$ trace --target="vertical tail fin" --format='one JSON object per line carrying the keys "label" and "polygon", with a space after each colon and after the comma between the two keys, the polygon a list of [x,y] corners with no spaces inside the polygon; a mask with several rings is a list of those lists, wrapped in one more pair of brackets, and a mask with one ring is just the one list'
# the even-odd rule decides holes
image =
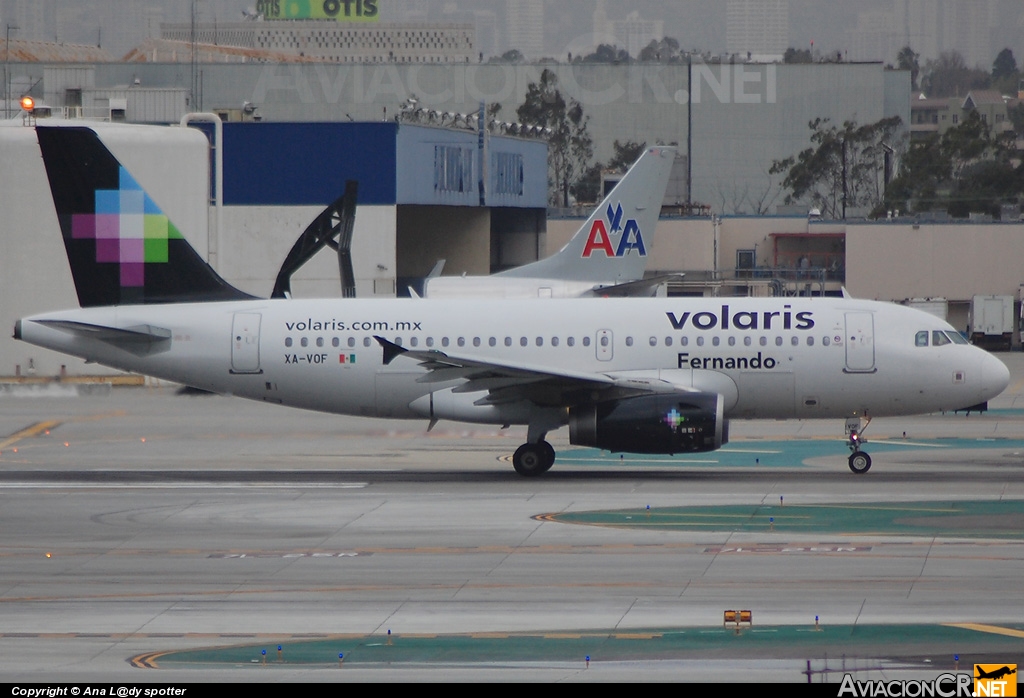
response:
{"label": "vertical tail fin", "polygon": [[526,278],[554,278],[573,281],[622,282],[643,279],[648,254],[675,158],[676,148],[668,146],[656,146],[647,149],[599,205],[590,217],[561,250],[550,257],[497,274],[501,276]]}
{"label": "vertical tail fin", "polygon": [[251,297],[228,284],[192,248],[174,225],[110,152],[92,129],[84,127],[37,127],[36,132],[81,307],[245,299]]}

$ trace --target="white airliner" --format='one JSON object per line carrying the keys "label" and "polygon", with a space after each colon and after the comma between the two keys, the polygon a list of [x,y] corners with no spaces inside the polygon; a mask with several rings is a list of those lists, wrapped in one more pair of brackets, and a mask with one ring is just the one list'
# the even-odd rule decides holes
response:
{"label": "white airliner", "polygon": [[[844,418],[923,413],[977,406],[999,394],[1009,384],[1009,372],[1000,360],[965,342],[951,326],[929,314],[903,306],[845,298],[792,299],[612,298],[553,300],[261,300],[234,289],[212,271],[88,128],[36,128],[81,307],[24,318],[16,322],[15,338],[95,362],[219,392],[298,407],[352,415],[528,425],[527,440],[512,457],[516,471],[524,475],[542,474],[554,464],[555,452],[545,439],[547,432],[569,425],[571,443],[621,452],[674,454],[715,450],[728,441],[728,418]],[[857,438],[850,438],[850,469],[861,474],[872,464]]]}
{"label": "white airliner", "polygon": [[595,296],[651,296],[669,276],[643,280],[648,256],[677,149],[669,146],[656,146],[647,149],[597,207],[590,217],[561,250],[547,258],[488,276],[439,276],[440,268],[436,267],[424,284],[424,298],[561,298]]}

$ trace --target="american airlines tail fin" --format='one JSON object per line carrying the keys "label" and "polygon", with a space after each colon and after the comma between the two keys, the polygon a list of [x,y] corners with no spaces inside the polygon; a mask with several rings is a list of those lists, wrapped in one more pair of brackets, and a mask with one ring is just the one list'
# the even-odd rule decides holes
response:
{"label": "american airlines tail fin", "polygon": [[100,140],[94,130],[84,127],[37,127],[36,131],[80,305],[84,307],[117,305],[230,300],[253,298],[224,281],[185,240],[181,233]]}
{"label": "american airlines tail fin", "polygon": [[591,216],[563,248],[552,256],[493,275],[523,278],[550,278],[572,281],[619,282],[638,280],[643,277],[656,226],[676,153],[676,147],[656,146],[647,149],[600,204]]}

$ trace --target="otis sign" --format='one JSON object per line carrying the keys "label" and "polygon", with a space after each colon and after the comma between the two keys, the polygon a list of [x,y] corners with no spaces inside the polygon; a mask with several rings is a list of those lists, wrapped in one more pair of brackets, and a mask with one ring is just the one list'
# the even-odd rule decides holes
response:
{"label": "otis sign", "polygon": [[[617,203],[614,209],[609,203],[606,214],[607,226],[605,220],[599,218],[592,224],[590,232],[582,253],[582,258],[589,258],[593,255],[600,253],[609,258],[625,256],[631,250],[636,250],[640,257],[646,257],[646,252],[640,228],[636,220],[631,218],[623,223],[622,219],[623,215],[621,203]],[[613,246],[612,236],[619,235],[618,244]]]}

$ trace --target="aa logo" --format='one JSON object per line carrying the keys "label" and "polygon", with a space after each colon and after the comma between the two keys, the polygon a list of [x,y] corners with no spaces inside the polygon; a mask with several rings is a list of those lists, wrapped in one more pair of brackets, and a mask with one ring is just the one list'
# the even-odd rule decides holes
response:
{"label": "aa logo", "polygon": [[974,664],[974,695],[980,698],[994,696],[1002,697],[1017,696],[1017,664]]}
{"label": "aa logo", "polygon": [[[636,250],[640,257],[646,257],[646,252],[640,228],[635,219],[629,219],[623,223],[623,210],[619,202],[614,209],[609,203],[606,213],[607,225],[605,220],[599,218],[593,223],[582,254],[582,258],[589,258],[598,251],[603,252],[606,257],[623,257],[631,250]],[[620,235],[617,246],[613,246],[612,236]]]}

